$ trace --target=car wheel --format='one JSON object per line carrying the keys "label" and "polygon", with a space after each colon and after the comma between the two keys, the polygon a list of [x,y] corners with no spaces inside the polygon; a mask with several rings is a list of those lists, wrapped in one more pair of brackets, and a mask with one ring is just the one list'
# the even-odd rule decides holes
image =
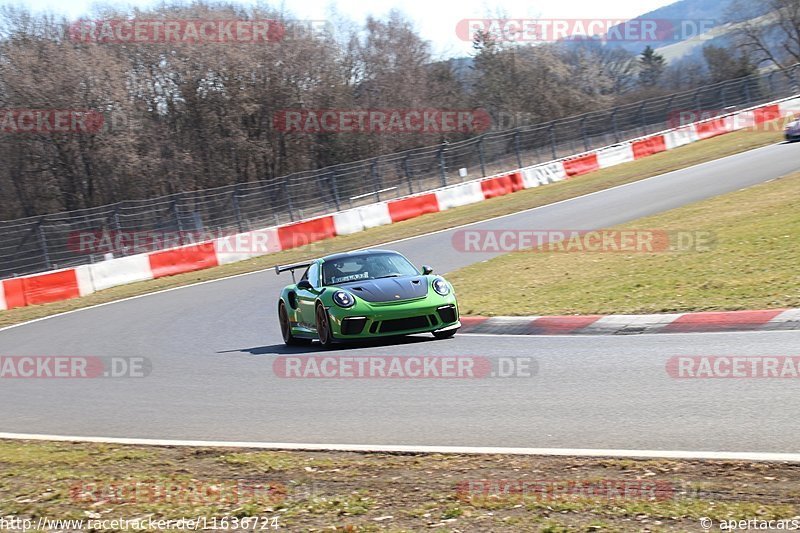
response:
{"label": "car wheel", "polygon": [[459,328],[455,328],[453,329],[442,331],[436,331],[432,332],[433,336],[437,339],[445,339],[450,338],[454,336],[458,329]]}
{"label": "car wheel", "polygon": [[319,304],[316,307],[316,327],[320,343],[327,348],[331,347],[333,343],[333,339],[327,313],[323,305]]}
{"label": "car wheel", "polygon": [[292,334],[287,311],[284,303],[282,300],[279,304],[279,309],[278,313],[279,317],[279,322],[284,343],[291,346],[298,345],[308,345],[312,340],[296,337]]}

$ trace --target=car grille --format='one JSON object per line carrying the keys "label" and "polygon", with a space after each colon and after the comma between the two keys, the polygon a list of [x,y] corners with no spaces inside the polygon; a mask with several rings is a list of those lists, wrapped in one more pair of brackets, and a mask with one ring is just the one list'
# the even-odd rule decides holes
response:
{"label": "car grille", "polygon": [[367,319],[364,317],[348,317],[343,319],[341,328],[342,334],[347,335],[355,335],[361,333],[366,323]]}
{"label": "car grille", "polygon": [[383,321],[380,326],[380,333],[386,333],[417,329],[428,327],[430,326],[427,316],[416,316],[418,317],[413,317]]}
{"label": "car grille", "polygon": [[451,305],[448,306],[440,307],[437,311],[443,323],[450,323],[456,321],[456,311],[455,306]]}

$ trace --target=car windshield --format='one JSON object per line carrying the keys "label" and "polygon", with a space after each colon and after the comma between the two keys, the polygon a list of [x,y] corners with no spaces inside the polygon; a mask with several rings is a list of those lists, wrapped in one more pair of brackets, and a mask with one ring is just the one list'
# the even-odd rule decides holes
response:
{"label": "car windshield", "polygon": [[419,275],[419,271],[406,259],[401,255],[393,253],[373,253],[371,254],[355,255],[323,262],[323,285],[335,285],[355,281],[402,276],[414,276]]}

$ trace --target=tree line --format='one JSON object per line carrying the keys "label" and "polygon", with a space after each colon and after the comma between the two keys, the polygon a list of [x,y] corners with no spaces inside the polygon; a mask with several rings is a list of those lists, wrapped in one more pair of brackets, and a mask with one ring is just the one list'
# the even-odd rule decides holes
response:
{"label": "tree line", "polygon": [[[594,42],[520,46],[494,41],[491,35],[476,34],[471,59],[436,60],[410,21],[396,10],[383,18],[370,17],[361,25],[344,20],[312,29],[283,10],[199,2],[189,6],[163,6],[146,10],[121,11],[116,8],[99,8],[95,19],[189,20],[279,20],[287,30],[279,41],[268,43],[183,44],[163,41],[145,44],[93,42],[69,37],[74,21],[4,7],[0,15],[0,109],[83,109],[101,112],[105,120],[98,132],[75,134],[0,131],[0,219],[7,220],[231,184],[252,182],[391,152],[466,138],[472,134],[463,132],[381,135],[291,133],[275,128],[274,115],[288,109],[485,109],[491,116],[518,115],[537,123],[751,74],[766,63],[779,68],[793,61],[790,53],[775,52],[761,29],[746,25],[736,46],[706,46],[702,62],[674,67],[649,46],[638,55]],[[785,11],[800,0],[772,0]],[[797,41],[787,42],[791,52]]]}

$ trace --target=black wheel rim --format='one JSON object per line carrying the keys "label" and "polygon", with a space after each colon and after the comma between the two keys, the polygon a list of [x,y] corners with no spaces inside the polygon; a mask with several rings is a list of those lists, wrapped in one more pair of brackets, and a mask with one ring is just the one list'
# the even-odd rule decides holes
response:
{"label": "black wheel rim", "polygon": [[316,313],[317,317],[317,327],[318,335],[320,340],[323,344],[328,342],[328,335],[327,318],[323,307],[319,306]]}
{"label": "black wheel rim", "polygon": [[279,321],[281,329],[282,335],[285,341],[290,338],[290,332],[287,314],[284,306],[281,306],[279,312]]}

